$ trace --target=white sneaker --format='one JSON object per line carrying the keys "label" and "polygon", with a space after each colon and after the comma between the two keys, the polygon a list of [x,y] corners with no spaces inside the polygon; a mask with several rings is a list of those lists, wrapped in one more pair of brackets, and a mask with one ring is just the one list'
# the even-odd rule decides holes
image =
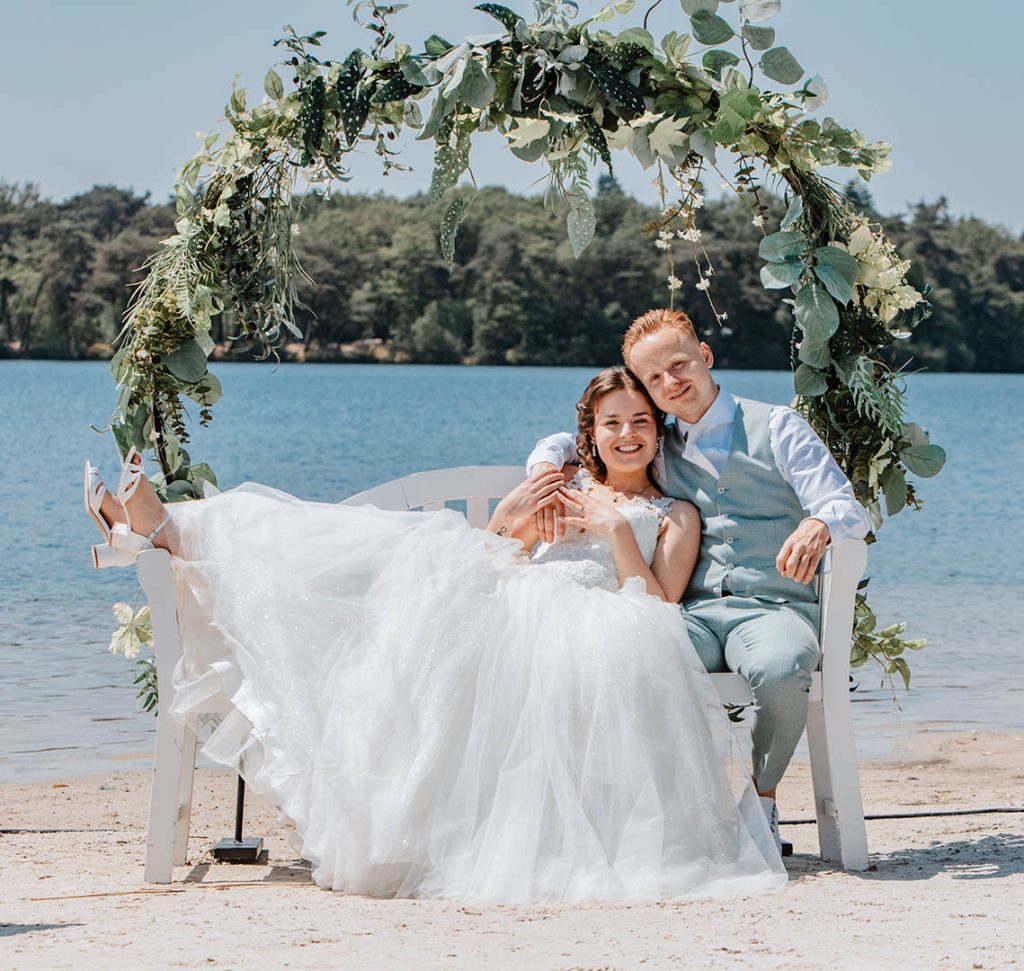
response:
{"label": "white sneaker", "polygon": [[773,797],[759,796],[761,804],[777,847],[782,857],[792,856],[793,848],[790,842],[782,840],[779,831],[777,802]]}

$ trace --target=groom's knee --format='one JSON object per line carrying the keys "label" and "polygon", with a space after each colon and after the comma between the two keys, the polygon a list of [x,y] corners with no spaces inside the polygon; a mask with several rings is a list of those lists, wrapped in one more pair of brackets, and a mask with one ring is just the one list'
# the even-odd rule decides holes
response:
{"label": "groom's knee", "polygon": [[682,614],[692,644],[705,669],[712,673],[728,671],[726,663],[723,642],[705,624],[695,617],[683,610]]}
{"label": "groom's knee", "polygon": [[731,669],[740,671],[747,679],[755,692],[763,696],[808,689],[820,657],[818,641],[813,629],[800,617],[787,611],[769,614],[741,626],[733,631],[726,646],[726,657]]}

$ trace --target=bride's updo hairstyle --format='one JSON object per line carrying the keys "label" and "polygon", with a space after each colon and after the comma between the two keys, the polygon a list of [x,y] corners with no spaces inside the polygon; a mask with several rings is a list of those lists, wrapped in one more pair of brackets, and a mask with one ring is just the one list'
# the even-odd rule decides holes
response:
{"label": "bride's updo hairstyle", "polygon": [[[659,439],[664,430],[665,415],[655,404],[639,379],[623,365],[606,368],[593,377],[584,391],[577,405],[577,435],[576,444],[580,464],[590,472],[598,481],[603,482],[607,474],[607,469],[594,444],[593,435],[596,413],[600,400],[610,393],[622,390],[638,392],[647,401],[652,413]],[[653,479],[653,462],[648,468],[648,476]]]}

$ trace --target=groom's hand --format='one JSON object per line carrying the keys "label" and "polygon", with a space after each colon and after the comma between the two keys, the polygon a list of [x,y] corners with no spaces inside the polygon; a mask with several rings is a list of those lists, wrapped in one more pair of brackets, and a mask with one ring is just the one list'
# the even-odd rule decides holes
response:
{"label": "groom's hand", "polygon": [[803,521],[784,543],[777,557],[776,566],[782,576],[806,584],[813,579],[820,561],[830,541],[829,529],[820,519],[808,518]]}

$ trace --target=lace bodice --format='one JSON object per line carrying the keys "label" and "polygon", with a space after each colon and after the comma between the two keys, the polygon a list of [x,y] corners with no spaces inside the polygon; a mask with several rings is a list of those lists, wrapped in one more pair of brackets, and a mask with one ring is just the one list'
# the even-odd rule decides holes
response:
{"label": "lace bodice", "polygon": [[[619,589],[620,585],[610,542],[607,538],[569,528],[564,536],[550,544],[544,543],[538,547],[531,562],[534,566],[557,571],[588,587],[599,587],[614,591]],[[648,565],[652,563],[663,519],[671,503],[671,498],[654,499],[637,497],[620,504],[620,511],[631,526],[641,552]],[[588,493],[592,488],[592,477],[582,468],[570,482],[572,487]]]}

